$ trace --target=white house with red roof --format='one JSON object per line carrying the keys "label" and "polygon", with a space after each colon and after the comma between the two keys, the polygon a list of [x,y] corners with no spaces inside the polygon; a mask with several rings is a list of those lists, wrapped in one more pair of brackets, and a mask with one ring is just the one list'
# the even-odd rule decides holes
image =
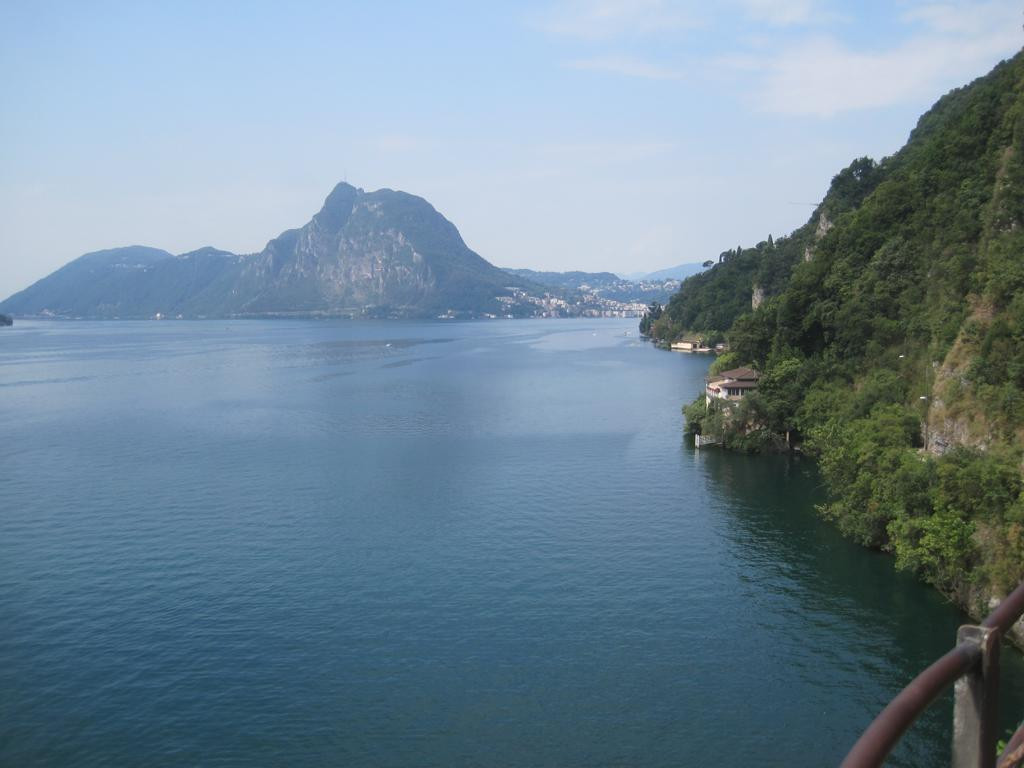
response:
{"label": "white house with red roof", "polygon": [[752,368],[744,367],[725,371],[706,379],[706,401],[709,406],[713,398],[736,403],[750,392],[757,390],[760,373]]}

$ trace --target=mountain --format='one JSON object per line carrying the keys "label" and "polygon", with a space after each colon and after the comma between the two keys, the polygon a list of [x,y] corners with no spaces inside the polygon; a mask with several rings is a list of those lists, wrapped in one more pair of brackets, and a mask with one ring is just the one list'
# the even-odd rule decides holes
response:
{"label": "mountain", "polygon": [[683,280],[692,275],[700,273],[705,267],[702,263],[688,263],[648,273],[642,272],[628,273],[619,275],[622,279],[637,282],[651,282],[669,280]]}
{"label": "mountain", "polygon": [[628,280],[610,272],[593,273],[578,271],[561,272],[537,271],[526,269],[505,269],[509,273],[537,284],[566,299],[584,299],[588,297],[598,300],[617,302],[624,304],[637,304],[664,303],[679,288],[679,281],[669,278],[658,280]]}
{"label": "mountain", "polygon": [[496,268],[466,246],[455,226],[422,198],[387,188],[368,193],[342,182],[330,193],[320,211],[303,227],[283,232],[257,254],[242,256],[208,247],[176,256],[162,250],[138,246],[88,253],[1,303],[0,311],[16,315],[50,315],[75,317],[234,316],[293,314],[321,314],[363,316],[412,316],[500,314],[525,315],[534,311],[524,295],[544,292],[539,286]]}
{"label": "mountain", "polygon": [[[726,414],[723,438],[732,446],[746,449],[783,444],[786,433],[817,459],[829,497],[822,513],[858,542],[893,554],[899,567],[918,573],[975,615],[985,615],[989,602],[1024,580],[1024,158],[1024,53],[1020,53],[983,77],[942,97],[919,121],[902,150],[878,162],[862,157],[838,174],[811,219],[788,237],[723,253],[715,267],[686,281],[650,331],[667,341],[687,331],[725,332],[731,352],[715,366],[753,366],[762,372],[759,389]],[[695,430],[714,422],[702,402],[686,410]]]}
{"label": "mountain", "polygon": [[505,268],[504,271],[537,284],[552,288],[571,291],[577,291],[583,285],[595,288],[601,288],[620,284],[624,282],[619,276],[608,272],[593,273],[580,271],[559,272],[545,271],[537,271],[529,269],[521,269]]}
{"label": "mountain", "polygon": [[122,304],[134,293],[141,277],[158,262],[174,257],[166,251],[140,246],[139,245],[87,253],[21,292],[11,297],[0,305],[7,314],[35,314],[51,306],[62,308],[69,314],[82,314],[83,308],[97,308],[97,314],[102,314],[102,306]]}
{"label": "mountain", "polygon": [[635,279],[647,281],[653,281],[670,279],[683,280],[692,275],[700,273],[704,268],[701,263],[687,263],[645,274]]}
{"label": "mountain", "polygon": [[679,281],[669,279],[657,281],[641,281],[628,280],[610,272],[600,272],[596,273],[580,271],[556,272],[525,269],[506,269],[505,271],[543,287],[558,295],[569,298],[588,294],[622,302],[633,302],[648,303],[652,301],[665,302],[679,286]]}

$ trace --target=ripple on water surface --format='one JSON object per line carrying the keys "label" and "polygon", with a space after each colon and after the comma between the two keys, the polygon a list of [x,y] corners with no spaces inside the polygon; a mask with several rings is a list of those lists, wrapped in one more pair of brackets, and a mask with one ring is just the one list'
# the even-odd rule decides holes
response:
{"label": "ripple on water surface", "polygon": [[[961,615],[881,557],[851,545],[815,517],[816,479],[808,463],[692,451],[682,440],[680,408],[701,386],[707,359],[661,352],[636,341],[633,321],[458,323],[229,322],[179,323],[18,323],[0,346],[1,424],[0,524],[0,765],[699,765],[728,764],[815,766],[837,762],[856,734],[907,678],[948,648]],[[897,765],[937,764],[948,758],[948,708],[927,716],[894,759]],[[1008,660],[1007,709],[1024,710],[1019,659]]]}

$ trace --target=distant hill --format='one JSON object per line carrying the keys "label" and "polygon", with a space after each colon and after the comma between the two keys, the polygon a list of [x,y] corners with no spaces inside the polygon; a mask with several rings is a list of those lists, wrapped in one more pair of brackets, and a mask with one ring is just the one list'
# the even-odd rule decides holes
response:
{"label": "distant hill", "polygon": [[579,271],[560,272],[542,271],[537,271],[529,269],[512,269],[506,268],[504,271],[543,286],[568,290],[578,290],[581,285],[585,285],[598,288],[608,286],[617,285],[623,282],[622,278],[610,272],[603,272],[595,273]]}
{"label": "distant hill", "polygon": [[647,281],[669,279],[683,280],[690,276],[702,272],[704,268],[701,263],[687,263],[645,274],[643,279]]}
{"label": "distant hill", "polygon": [[103,315],[105,307],[115,307],[134,300],[138,285],[149,280],[141,277],[159,261],[175,258],[168,251],[140,246],[129,246],[120,248],[87,253],[21,292],[16,294],[0,304],[3,312],[13,315],[43,314],[50,306],[63,309],[65,314],[82,315],[88,309],[90,314]]}
{"label": "distant hill", "polygon": [[14,315],[49,315],[71,317],[234,316],[289,314],[328,314],[362,316],[411,316],[500,314],[527,315],[535,310],[523,300],[523,293],[543,293],[538,285],[496,268],[466,246],[455,226],[420,197],[387,189],[368,193],[342,182],[331,192],[320,211],[301,228],[288,230],[269,242],[261,252],[243,256],[209,247],[176,256],[159,249],[135,246],[88,253],[0,303],[0,311]]}
{"label": "distant hill", "polygon": [[638,302],[647,304],[654,301],[664,304],[679,287],[679,281],[670,278],[654,279],[629,280],[609,272],[594,273],[579,271],[560,272],[538,271],[527,269],[505,269],[511,274],[542,286],[563,297],[572,298],[581,295],[593,295],[606,299],[628,303]]}
{"label": "distant hill", "polygon": [[701,263],[687,263],[648,273],[637,273],[621,274],[620,277],[636,282],[639,281],[653,281],[669,279],[683,280],[692,275],[700,273],[704,268]]}

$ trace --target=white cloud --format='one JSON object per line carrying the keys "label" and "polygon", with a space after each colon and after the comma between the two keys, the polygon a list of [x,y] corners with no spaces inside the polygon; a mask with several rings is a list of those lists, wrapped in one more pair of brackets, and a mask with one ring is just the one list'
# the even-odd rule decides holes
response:
{"label": "white cloud", "polygon": [[818,3],[813,0],[739,0],[740,4],[750,18],[775,26],[788,26],[809,23],[819,18],[819,12]]}
{"label": "white cloud", "polygon": [[572,69],[605,72],[624,76],[658,80],[678,80],[683,78],[683,72],[627,56],[605,56],[592,58],[567,61],[564,65]]}
{"label": "white cloud", "polygon": [[984,3],[933,3],[906,11],[903,17],[904,22],[918,27],[908,39],[886,50],[868,51],[855,50],[831,37],[817,37],[794,43],[769,56],[740,56],[721,60],[725,65],[761,76],[754,98],[757,108],[769,112],[827,117],[846,111],[876,108],[927,98],[934,98],[950,88],[962,84],[991,66],[998,58],[1014,54],[1021,47],[1020,10],[1017,3],[1000,1]]}
{"label": "white cloud", "polygon": [[561,0],[552,7],[540,21],[541,28],[552,34],[595,40],[624,36],[640,36],[658,33],[669,33],[702,25],[701,4],[670,2],[666,0]]}
{"label": "white cloud", "polygon": [[1006,32],[1016,32],[1019,46],[1021,23],[1024,19],[1020,3],[995,0],[987,2],[967,2],[960,0],[952,2],[927,2],[906,10],[902,16],[903,21],[910,23],[920,23],[923,27],[939,33],[963,37],[979,37],[987,35],[1000,28],[1004,28]]}
{"label": "white cloud", "polygon": [[680,31],[708,26],[715,16],[734,17],[736,8],[750,21],[775,27],[825,23],[843,18],[829,9],[823,0],[734,0],[721,6],[693,0],[557,0],[539,20],[539,27],[552,34],[594,40],[676,33]]}

